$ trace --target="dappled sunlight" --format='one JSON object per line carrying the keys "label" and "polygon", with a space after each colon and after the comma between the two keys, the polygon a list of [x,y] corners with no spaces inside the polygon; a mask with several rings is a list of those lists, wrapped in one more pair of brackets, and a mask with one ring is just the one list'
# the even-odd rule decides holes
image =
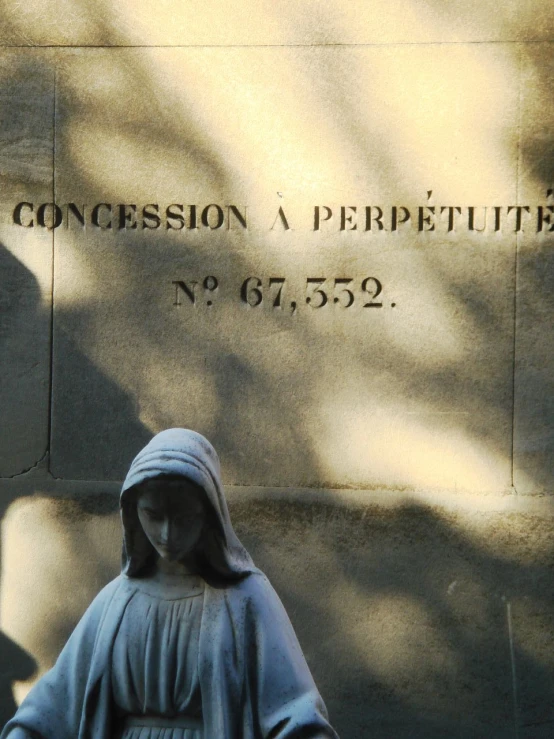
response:
{"label": "dappled sunlight", "polygon": [[[390,507],[372,503],[371,493],[356,507],[334,502],[303,504],[299,496],[273,500],[266,493],[257,501],[229,495],[233,523],[258,566],[267,573],[284,602],[316,679],[342,736],[356,736],[370,716],[378,727],[399,709],[414,729],[430,717],[446,731],[453,720],[461,731],[465,720],[503,723],[509,695],[503,675],[509,670],[506,622],[506,597],[512,599],[518,666],[522,681],[550,668],[550,626],[546,585],[550,522],[541,517],[531,518],[523,530],[520,519],[489,511],[488,519],[466,507],[455,511],[408,502]],[[37,661],[37,675],[47,669],[88,603],[102,586],[118,572],[121,532],[117,514],[111,513],[117,502],[101,505],[100,496],[89,497],[86,506],[79,499],[22,498],[9,507],[2,528],[2,628],[8,637]],[[13,683],[17,700],[21,700],[32,680]],[[353,714],[353,701],[361,701],[362,715]],[[533,715],[534,706],[524,706],[527,715]],[[531,529],[535,535],[523,540]],[[381,713],[374,717],[376,703]]]}
{"label": "dappled sunlight", "polygon": [[35,680],[50,668],[73,627],[98,590],[105,584],[107,572],[113,577],[118,571],[120,531],[119,515],[100,518],[83,515],[75,502],[39,497],[20,499],[10,506],[2,522],[2,575],[0,591],[1,615],[1,627],[8,637],[32,654],[38,663],[37,672],[30,680],[14,684],[15,699],[20,702]]}
{"label": "dappled sunlight", "polygon": [[481,442],[477,443],[462,432],[464,411],[434,412],[411,401],[409,410],[391,399],[387,401],[385,393],[381,390],[377,404],[369,396],[364,403],[359,395],[341,394],[323,401],[319,412],[320,424],[314,445],[319,451],[321,468],[325,470],[327,479],[340,479],[345,486],[353,486],[361,479],[365,479],[369,487],[371,481],[378,480],[386,487],[435,488],[488,491],[498,491],[499,480],[507,478],[507,461],[490,450]]}
{"label": "dappled sunlight", "polygon": [[[472,410],[482,403],[487,383],[485,372],[472,384],[475,368],[493,338],[500,358],[511,352],[512,305],[503,297],[512,283],[511,262],[497,260],[497,251],[515,247],[511,237],[487,245],[502,284],[489,308],[503,329],[489,338],[477,301],[469,302],[464,287],[480,279],[488,257],[473,258],[473,249],[486,249],[469,236],[455,247],[472,257],[437,255],[438,246],[418,233],[366,233],[361,213],[368,203],[425,203],[490,202],[489,198],[510,198],[507,187],[515,172],[514,110],[518,87],[511,84],[517,59],[509,49],[412,47],[397,49],[191,49],[103,50],[64,56],[59,89],[57,192],[62,201],[91,198],[127,203],[237,202],[248,217],[248,230],[146,230],[72,231],[57,234],[56,287],[59,323],[87,357],[128,395],[142,422],[152,431],[167,425],[193,425],[208,433],[217,428],[236,383],[250,400],[234,409],[245,440],[274,424],[273,438],[286,438],[285,421],[289,418],[306,451],[315,444],[319,469],[297,470],[305,484],[383,484],[505,490],[509,439],[499,442],[498,417],[509,417],[508,401],[497,394],[477,436],[457,396],[457,386],[464,387]],[[386,304],[380,314],[329,307],[319,312],[306,306],[306,277],[321,273],[329,277],[376,275],[386,282]],[[338,432],[331,419],[351,412],[325,400],[337,396],[337,373],[351,397],[365,398],[377,375],[381,407],[389,413],[377,435],[370,424],[354,424],[355,454],[342,454],[345,425]],[[287,302],[271,312],[267,291],[264,306],[254,311],[240,303],[239,287],[249,275],[283,275]],[[214,309],[186,305],[175,311],[173,279],[199,280],[215,272],[221,286]],[[268,483],[267,471],[242,475],[238,455],[246,454],[238,439],[231,437],[225,462],[234,482]],[[337,195],[360,208],[359,229],[339,232]],[[312,230],[314,205],[331,203],[336,214],[317,234]],[[273,388],[274,403],[252,403],[252,387]],[[291,233],[279,221],[276,233],[269,231],[280,204],[289,210]],[[350,73],[365,84],[349,95],[338,83]],[[495,430],[489,451],[479,449],[491,420]],[[444,377],[436,390],[425,377],[430,370]],[[309,420],[315,414],[329,419],[314,433]],[[413,452],[401,459],[393,444],[412,445]],[[87,332],[81,332],[71,310],[86,320]],[[503,383],[509,382],[508,363],[499,368]],[[428,186],[437,189],[431,201],[424,194]],[[270,450],[273,443],[265,430],[261,435]],[[320,354],[329,358],[314,373]]]}
{"label": "dappled sunlight", "polygon": [[[217,201],[217,194],[212,185],[212,172],[198,167],[195,161],[177,149],[171,150],[162,140],[158,143],[149,142],[147,147],[139,135],[136,139],[123,130],[107,138],[104,126],[100,124],[95,128],[87,120],[86,133],[82,132],[79,122],[68,126],[69,151],[75,166],[83,172],[88,173],[89,185],[106,198],[118,197],[123,202],[150,203],[155,195],[156,202],[171,203],[182,193],[183,182],[194,180],[196,189],[209,188]],[[101,168],[96,164],[102,162]]]}
{"label": "dappled sunlight", "polygon": [[[335,502],[317,502],[315,491],[308,503],[285,495],[278,501],[260,493],[258,502],[231,498],[231,513],[239,534],[260,567],[267,573],[284,602],[339,731],[344,725],[348,737],[362,736],[370,721],[378,736],[391,737],[389,722],[395,714],[403,717],[395,736],[452,736],[476,736],[476,726],[491,726],[507,735],[510,724],[511,693],[507,614],[507,603],[517,591],[519,599],[512,604],[518,675],[522,686],[532,686],[538,701],[549,700],[549,686],[541,684],[541,671],[550,668],[548,653],[535,659],[539,645],[550,644],[552,619],[546,583],[552,579],[547,566],[553,548],[547,537],[552,523],[539,515],[523,522],[521,517],[507,515],[503,509],[472,507],[468,500],[456,508],[436,502],[423,505],[390,493],[389,502],[369,492],[354,505],[346,505],[343,493],[337,493]],[[531,695],[522,693],[522,722],[541,713]],[[552,718],[547,704],[542,703],[542,721]],[[425,722],[438,722],[433,734]]]}
{"label": "dappled sunlight", "polygon": [[[385,145],[399,164],[397,170],[403,185],[415,194],[419,192],[424,203],[424,189],[433,189],[439,197],[452,203],[471,202],[486,204],[497,198],[513,197],[515,193],[514,167],[516,154],[517,90],[518,59],[509,48],[464,46],[447,48],[440,46],[417,50],[403,48],[373,55],[369,83],[378,89],[379,111]],[[398,183],[393,181],[389,186],[393,193]],[[366,114],[372,115],[369,104]],[[354,103],[359,105],[359,94]]]}
{"label": "dappled sunlight", "polygon": [[[32,365],[25,348],[41,337],[49,350],[52,287],[54,348],[41,377],[49,437],[39,448],[54,478],[116,481],[151,434],[177,424],[205,432],[221,455],[225,481],[245,493],[230,503],[239,534],[281,595],[331,712],[353,737],[367,736],[369,720],[384,727],[382,736],[400,736],[396,716],[421,737],[489,735],[511,730],[512,689],[506,606],[513,607],[514,651],[521,688],[521,715],[530,727],[550,724],[552,533],[548,507],[513,494],[517,490],[551,492],[552,357],[547,332],[551,312],[550,243],[531,229],[517,238],[511,226],[479,232],[483,207],[546,202],[552,171],[550,100],[551,45],[510,43],[519,34],[546,34],[551,19],[534,15],[532,3],[376,2],[240,3],[224,10],[212,0],[187,3],[186,12],[172,1],[134,3],[0,0],[9,38],[19,43],[86,43],[100,48],[5,51],[0,69],[0,103],[8,101],[0,160],[7,211],[0,232],[13,295],[25,295],[2,326],[5,350]],[[64,498],[55,493],[22,498],[8,507],[2,526],[1,627],[9,640],[36,661],[36,677],[47,669],[90,600],[118,570],[120,534],[114,499],[104,510],[82,497]],[[47,201],[86,206],[86,226],[14,228],[12,200]],[[115,214],[118,204],[148,205],[183,204],[184,220],[126,227]],[[445,209],[476,207],[478,228],[469,229],[467,212],[448,230]],[[113,205],[111,228],[91,224],[91,208],[99,202]],[[224,214],[220,229],[201,219],[208,203]],[[420,206],[436,208],[435,231],[417,219]],[[38,373],[25,383],[14,373],[5,388],[39,387]],[[391,227],[391,206],[410,210],[410,220]],[[24,428],[6,422],[7,433],[29,445]],[[51,182],[55,80],[55,186]],[[15,679],[18,701],[32,681]],[[228,219],[233,202],[248,223]],[[316,228],[315,206],[330,210]],[[341,224],[341,205],[353,218]],[[31,86],[13,96],[22,79]],[[259,502],[247,497],[259,485]]]}
{"label": "dappled sunlight", "polygon": [[[62,279],[56,284],[55,301],[61,310],[85,308],[89,304],[95,302],[97,298],[98,284],[94,270],[90,270],[90,255],[83,251],[75,248],[73,237],[63,231],[56,235],[57,247],[64,250],[64,258],[61,273]],[[111,286],[115,296],[121,288],[121,281],[115,280]],[[90,338],[91,344],[93,344],[92,336]]]}
{"label": "dappled sunlight", "polygon": [[[128,420],[142,433],[170,425],[193,425],[218,438],[229,480],[237,484],[382,485],[504,491],[510,485],[511,366],[513,347],[513,235],[445,230],[444,217],[433,234],[415,228],[417,206],[512,205],[516,189],[520,49],[512,44],[385,44],[394,18],[400,37],[408,27],[415,41],[431,40],[433,34],[460,41],[454,13],[439,12],[432,4],[367,8],[315,4],[278,14],[266,5],[236,8],[219,28],[211,21],[212,5],[188,16],[196,35],[213,31],[218,38],[280,32],[299,42],[384,30],[376,45],[311,47],[78,49],[48,52],[43,88],[56,71],[56,200],[92,203],[173,203],[236,203],[246,215],[248,228],[187,228],[131,229],[59,228],[55,233],[55,356],[53,465],[62,476],[83,463],[78,457],[64,470],[64,458],[73,448],[58,420],[78,406],[87,418],[87,397],[96,409],[107,383],[121,394],[102,425],[115,443]],[[94,20],[93,42],[110,47],[128,33],[135,43],[145,38],[143,9],[133,12],[133,31],[123,20],[126,8],[106,5]],[[209,311],[201,288],[197,304],[174,307],[173,279],[201,282],[209,274],[219,279],[217,299]],[[363,222],[366,205],[390,211],[391,204],[410,208],[413,222],[394,232]],[[168,2],[149,18],[149,34],[180,32],[182,18]],[[383,282],[383,310],[363,311],[360,284],[370,274]],[[307,277],[325,276],[329,304],[319,311],[308,307]],[[239,289],[249,275],[264,282],[264,303],[258,308],[244,305]],[[334,279],[352,277],[357,301],[353,309],[334,305]],[[465,29],[492,24],[490,7],[465,9]],[[340,229],[339,206],[357,207],[356,230]],[[332,206],[333,216],[314,232],[314,206]],[[283,304],[275,305],[268,277],[284,278]],[[495,29],[512,24],[512,12],[495,10]],[[60,396],[75,363],[81,366],[74,389]],[[290,230],[281,221],[270,231],[280,205],[290,218]],[[293,464],[284,451],[292,438],[298,450]],[[83,33],[67,15],[67,33]],[[378,394],[378,430],[370,417]],[[101,472],[112,477],[122,473],[106,463]],[[82,23],[93,22],[85,3]]]}
{"label": "dappled sunlight", "polygon": [[[8,39],[13,43],[33,45],[63,43],[69,31],[69,35],[80,40],[88,39],[88,43],[100,43],[102,38],[101,25],[96,22],[87,2],[74,3],[69,0],[36,0],[23,4],[9,0],[3,0],[1,7],[2,17],[6,27],[4,33],[8,32]],[[100,6],[97,11],[101,15]]]}
{"label": "dappled sunlight", "polygon": [[[165,75],[157,81],[154,74],[161,65],[148,59],[148,51],[136,50],[125,54],[97,51],[90,54],[69,56],[61,71],[60,117],[63,125],[59,132],[63,143],[60,183],[65,192],[74,187],[79,189],[81,197],[87,194],[110,199],[116,198],[123,202],[181,202],[185,193],[194,203],[199,193],[209,192],[211,200],[219,201],[218,184],[220,173],[215,163],[210,133],[193,124],[193,107],[182,113],[179,103],[180,88],[174,64],[172,80]],[[68,199],[74,196],[74,192],[67,192]]]}
{"label": "dappled sunlight", "polygon": [[218,413],[222,410],[219,406],[217,389],[213,376],[206,371],[206,364],[202,357],[188,357],[186,369],[177,370],[168,368],[168,363],[162,352],[154,352],[149,356],[144,358],[144,362],[139,371],[128,378],[128,383],[136,383],[133,388],[127,386],[129,390],[133,390],[141,400],[140,405],[139,418],[154,434],[172,426],[175,410],[174,385],[177,381],[183,388],[184,403],[193,405],[195,412],[195,426],[206,428],[213,428]]}
{"label": "dappled sunlight", "polygon": [[[49,32],[55,45],[64,34],[108,48],[126,39],[142,44],[150,33],[152,47],[40,50],[44,79],[35,73],[37,90],[49,90],[56,74],[56,200],[92,203],[183,203],[236,202],[248,218],[248,229],[144,229],[58,229],[55,233],[56,358],[58,378],[76,361],[87,360],[125,396],[127,412],[150,430],[179,423],[222,434],[224,461],[235,482],[287,484],[300,474],[302,484],[371,485],[387,484],[505,490],[509,483],[513,325],[513,235],[444,230],[444,218],[434,234],[415,229],[416,207],[508,205],[515,202],[517,167],[528,173],[525,146],[518,165],[519,95],[528,92],[517,79],[524,59],[526,80],[540,68],[538,58],[514,44],[422,43],[436,38],[459,42],[480,27],[485,38],[499,40],[529,11],[479,7],[441,11],[433,3],[363,6],[313,3],[281,13],[266,4],[235,8],[223,22],[211,4],[187,15],[192,35],[215,34],[213,47],[153,48],[158,34],[182,34],[183,17],[169,1],[152,14],[139,8],[126,23],[126,6],[102,5],[100,14],[82,2],[79,24],[63,4],[47,3],[31,25],[32,5],[20,17],[5,3],[7,24],[38,42]],[[325,275],[329,297],[336,277],[374,275],[383,282],[384,309],[378,314],[328,305],[319,312],[306,306],[306,278]],[[313,448],[342,449],[332,418],[358,415],[325,400],[347,392],[368,410],[379,392],[380,431],[358,421],[339,425],[357,440],[346,464]],[[220,283],[217,304],[209,316],[187,306],[174,310],[172,279],[200,280],[216,271]],[[262,307],[254,310],[240,302],[240,285],[250,275],[286,279],[285,304],[272,311],[267,285]],[[265,460],[274,454],[273,438],[286,439],[292,425],[300,459],[310,457],[309,470],[290,468],[286,478],[271,481]],[[364,207],[388,208],[393,204],[410,208],[413,221],[395,232],[364,224]],[[260,472],[240,470],[253,436],[264,451]],[[304,43],[356,42],[377,30],[381,34],[374,45],[303,47]],[[339,227],[340,204],[358,208],[356,230]],[[301,45],[240,47],[253,34]],[[314,233],[313,215],[315,204],[333,207],[333,217]],[[229,405],[238,416],[242,439],[220,422]],[[44,265],[23,257],[26,266],[48,286]],[[414,446],[407,458],[382,448],[390,443]],[[1,79],[25,73],[10,56]],[[279,205],[285,208],[292,228],[279,221],[270,232]],[[381,462],[354,464],[364,449]],[[242,39],[234,48],[215,48],[232,36]],[[54,383],[54,414],[65,412]],[[64,29],[51,21],[59,11],[67,16]],[[414,43],[401,44],[408,30]],[[314,431],[314,417],[326,420]],[[265,402],[254,402],[262,388]]]}
{"label": "dappled sunlight", "polygon": [[511,40],[518,37],[534,39],[547,37],[552,25],[551,15],[532,1],[499,5],[472,0],[463,4],[426,3],[374,0],[369,7],[365,0],[352,0],[348,3],[308,0],[303,3],[271,3],[267,0],[248,0],[225,9],[215,0],[193,0],[184,7],[175,0],[144,1],[138,5],[127,0],[118,3],[98,2],[91,7],[87,2],[74,3],[69,0],[31,0],[23,6],[16,0],[2,0],[2,13],[5,18],[7,39],[14,43],[41,44],[147,44],[154,45],[249,44],[370,43],[374,44]]}

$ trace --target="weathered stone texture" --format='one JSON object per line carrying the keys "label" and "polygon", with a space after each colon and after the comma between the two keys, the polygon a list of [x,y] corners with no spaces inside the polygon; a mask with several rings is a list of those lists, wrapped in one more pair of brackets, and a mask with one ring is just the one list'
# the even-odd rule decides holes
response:
{"label": "weathered stone texture", "polygon": [[226,9],[214,0],[181,3],[177,0],[155,3],[149,0],[137,4],[126,0],[116,3],[106,1],[30,0],[24,4],[11,0],[3,0],[0,8],[3,22],[0,32],[0,44],[82,46],[154,45],[168,46],[241,45],[378,44],[522,41],[553,39],[553,19],[544,0],[525,0],[501,4],[477,0],[447,5],[436,0],[429,3],[377,0],[369,5],[363,0],[349,2],[310,0],[301,4],[288,0],[277,5],[267,0],[246,0]]}
{"label": "weathered stone texture", "polygon": [[517,307],[514,420],[514,485],[520,493],[551,494],[554,487],[554,334],[553,330],[554,302],[554,232],[550,230],[554,221],[554,103],[554,44],[538,44],[522,48],[522,94],[519,199],[521,206],[534,201],[543,205],[544,222],[540,233],[523,234],[519,240],[517,270]]}
{"label": "weathered stone texture", "polygon": [[[552,519],[546,506],[474,505],[467,499],[457,507],[388,495],[359,497],[355,504],[339,492],[335,501],[317,502],[315,494],[305,500],[291,489],[279,499],[269,493],[252,497],[235,491],[229,495],[232,518],[238,533],[259,567],[266,572],[282,598],[341,739],[407,737],[505,737],[514,734],[512,666],[508,617],[510,612],[520,736],[547,737],[554,717],[552,709],[554,694],[552,648]],[[72,499],[41,495],[12,502],[3,520],[2,628],[5,642],[18,657],[1,669],[16,681],[16,696],[21,699],[33,671],[30,654],[39,672],[47,669],[95,592],[117,572],[120,535],[116,496],[77,493]]]}
{"label": "weathered stone texture", "polygon": [[[514,202],[517,164],[518,57],[505,47],[460,45],[394,48],[94,50],[60,55],[56,156],[58,201],[84,204],[111,203],[101,216],[106,229],[73,226],[56,230],[54,379],[52,471],[62,478],[118,479],[149,433],[174,425],[197,428],[217,445],[229,483],[266,485],[432,487],[502,491],[511,486],[514,235],[508,229],[490,238],[460,227],[449,233],[444,211],[434,233],[417,231],[417,207]],[[198,204],[198,229],[144,228],[140,209],[146,204]],[[404,231],[366,230],[365,206],[384,207],[389,221],[392,204],[412,209],[412,225]],[[263,303],[255,308],[241,301],[241,286],[248,276],[262,280]],[[218,231],[201,224],[201,211],[210,203],[220,204],[229,220]],[[360,288],[367,277],[381,281],[383,308],[365,308],[372,296]],[[137,228],[120,228],[118,204],[137,204]],[[357,206],[357,230],[340,230],[340,206]],[[176,308],[174,281],[198,282],[196,306],[180,291]],[[316,308],[319,298],[305,280],[326,276],[327,306]],[[314,231],[314,206],[332,207],[334,216]],[[348,296],[334,280],[351,278],[355,302],[347,309]],[[247,231],[225,210],[231,203],[248,219]],[[342,84],[352,77],[359,81],[355,96],[343,96]],[[269,278],[286,278],[280,306],[275,306],[277,286]],[[203,288],[204,279],[213,275],[220,281],[216,292]],[[277,214],[282,205],[290,230]]]}
{"label": "weathered stone texture", "polygon": [[48,415],[51,341],[50,334],[52,259],[52,236],[47,232],[39,233],[33,229],[13,228],[11,211],[19,201],[28,200],[42,202],[52,200],[53,171],[54,73],[46,53],[33,51],[19,52],[1,51],[0,56],[0,363],[0,400],[2,419],[0,426],[0,477],[16,475],[32,467],[45,455],[48,445]]}

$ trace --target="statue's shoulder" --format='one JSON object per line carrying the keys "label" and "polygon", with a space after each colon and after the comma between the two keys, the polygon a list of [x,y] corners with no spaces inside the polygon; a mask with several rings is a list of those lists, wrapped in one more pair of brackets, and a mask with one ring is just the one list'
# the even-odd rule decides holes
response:
{"label": "statue's shoulder", "polygon": [[248,575],[232,585],[228,589],[228,593],[231,599],[250,604],[256,610],[267,608],[273,606],[282,607],[280,600],[278,596],[266,575],[261,571],[256,569],[249,573]]}
{"label": "statue's shoulder", "polygon": [[85,613],[88,620],[98,620],[102,615],[114,601],[118,601],[129,598],[128,592],[133,586],[127,582],[126,576],[119,575],[103,587],[95,597]]}
{"label": "statue's shoulder", "polygon": [[95,598],[95,601],[103,602],[110,599],[123,590],[130,587],[129,578],[120,574],[104,586],[99,592]]}

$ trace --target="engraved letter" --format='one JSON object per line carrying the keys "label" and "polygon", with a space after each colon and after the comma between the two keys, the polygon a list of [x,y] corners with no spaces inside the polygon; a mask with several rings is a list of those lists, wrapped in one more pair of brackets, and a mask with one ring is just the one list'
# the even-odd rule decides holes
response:
{"label": "engraved letter", "polygon": [[495,206],[494,208],[495,216],[494,227],[494,231],[497,232],[501,230],[501,215],[502,207],[500,206]]}
{"label": "engraved letter", "polygon": [[[224,219],[224,213],[222,209],[219,205],[215,204],[210,204],[203,209],[201,216],[201,220],[203,225],[210,228],[211,230],[215,230],[219,229],[223,225]],[[210,209],[215,209],[216,215],[216,219],[215,224],[212,225],[210,222]]]}
{"label": "engraved letter", "polygon": [[285,214],[282,207],[280,207],[276,217],[270,230],[274,230],[278,219],[280,219],[283,226],[284,230],[291,230],[289,225]]}
{"label": "engraved letter", "polygon": [[530,213],[530,206],[509,206],[507,210],[508,215],[512,210],[516,210],[516,221],[515,232],[522,231],[522,215],[523,211]]}
{"label": "engraved letter", "polygon": [[[409,210],[405,207],[401,206],[397,208],[397,206],[393,206],[391,213],[391,231],[396,231],[398,225],[408,222],[410,219],[410,214]],[[403,212],[403,216],[398,217],[398,212],[399,210]]]}
{"label": "engraved letter", "polygon": [[373,210],[376,211],[377,215],[372,215],[372,206],[366,206],[366,226],[365,231],[372,230],[372,220],[377,226],[379,231],[384,230],[384,225],[382,221],[383,216],[383,212],[381,208],[377,206],[373,206]]}
{"label": "engraved letter", "polygon": [[29,222],[23,223],[21,219],[21,213],[24,208],[29,208],[32,214],[33,212],[33,204],[28,202],[21,202],[16,205],[13,214],[13,220],[14,224],[25,227],[34,227],[34,222],[32,217]]}
{"label": "engraved letter", "polygon": [[[120,230],[129,228],[130,229],[137,229],[136,212],[136,204],[118,204],[119,214],[119,225],[118,227]],[[130,210],[126,211],[128,207]]]}
{"label": "engraved letter", "polygon": [[[351,230],[357,230],[357,224],[353,222],[353,215],[356,215],[357,208],[353,206],[341,206],[340,231]],[[346,216],[346,210],[348,209],[352,210],[352,214]],[[351,228],[346,228],[346,223],[353,224]]]}
{"label": "engraved letter", "polygon": [[444,211],[448,211],[448,226],[447,231],[450,232],[454,230],[455,213],[461,214],[461,207],[451,206],[442,206],[440,210],[441,215]]}
{"label": "engraved letter", "polygon": [[[542,207],[544,206],[538,206],[538,218],[537,231],[540,232],[543,230],[543,224],[549,224],[548,232],[554,232],[554,224],[551,220],[551,214],[554,214],[554,206],[550,206]],[[550,211],[545,215],[544,210]]]}
{"label": "engraved letter", "polygon": [[[151,229],[153,230],[159,228],[161,221],[159,214],[159,204],[148,204],[143,207],[142,212],[142,219],[143,217],[142,228],[145,229]],[[149,222],[153,225],[149,225],[148,221]]]}
{"label": "engraved letter", "polygon": [[482,209],[484,213],[483,222],[483,227],[478,229],[475,225],[475,206],[468,206],[468,229],[471,231],[483,232],[486,228],[487,218],[487,207],[483,207]]}
{"label": "engraved letter", "polygon": [[321,217],[320,212],[320,206],[316,206],[315,205],[314,214],[314,231],[320,230],[320,223],[329,220],[332,216],[332,211],[329,207],[325,206],[321,206],[323,210],[323,217]]}
{"label": "engraved letter", "polygon": [[84,228],[85,225],[85,205],[82,206],[82,213],[78,207],[75,203],[68,203],[66,216],[67,220],[67,226],[69,229],[69,214],[71,213]]}
{"label": "engraved letter", "polygon": [[173,304],[175,306],[179,306],[183,304],[179,299],[180,291],[182,291],[188,298],[193,305],[197,304],[196,303],[196,298],[195,293],[198,282],[192,280],[191,285],[193,287],[189,287],[185,281],[175,280],[171,282],[175,287],[175,300]]}
{"label": "engraved letter", "polygon": [[232,228],[231,227],[231,214],[233,214],[245,230],[247,228],[246,215],[246,206],[244,216],[234,204],[227,206],[228,229]]}
{"label": "engraved letter", "polygon": [[[435,206],[420,206],[418,209],[418,231],[434,231],[436,226],[432,223],[432,219],[435,214]],[[429,215],[424,215],[425,210],[429,210]],[[430,227],[424,228],[426,223]]]}
{"label": "engraved letter", "polygon": [[102,229],[112,229],[112,223],[111,217],[107,224],[103,225],[99,222],[99,212],[101,208],[106,208],[111,216],[112,212],[112,205],[105,203],[101,203],[94,206],[91,215],[91,221],[93,225]]}
{"label": "engraved letter", "polygon": [[[37,211],[37,222],[40,226],[48,228],[50,230],[57,228],[62,223],[63,217],[62,211],[56,203],[45,203],[40,206]],[[48,208],[52,210],[53,214],[53,220],[47,224],[46,219],[46,211]]]}
{"label": "engraved letter", "polygon": [[[166,212],[166,229],[177,230],[181,230],[184,226],[183,205],[179,204],[172,204],[167,207]],[[178,225],[172,225],[171,221],[177,221]]]}

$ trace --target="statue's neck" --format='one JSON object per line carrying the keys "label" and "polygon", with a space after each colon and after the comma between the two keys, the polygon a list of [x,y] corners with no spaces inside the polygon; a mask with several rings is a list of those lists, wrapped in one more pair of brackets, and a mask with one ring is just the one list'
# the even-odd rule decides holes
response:
{"label": "statue's neck", "polygon": [[199,575],[199,569],[195,558],[184,561],[170,561],[164,558],[159,557],[156,563],[156,567],[154,573],[154,579],[162,583],[172,583],[184,577]]}

